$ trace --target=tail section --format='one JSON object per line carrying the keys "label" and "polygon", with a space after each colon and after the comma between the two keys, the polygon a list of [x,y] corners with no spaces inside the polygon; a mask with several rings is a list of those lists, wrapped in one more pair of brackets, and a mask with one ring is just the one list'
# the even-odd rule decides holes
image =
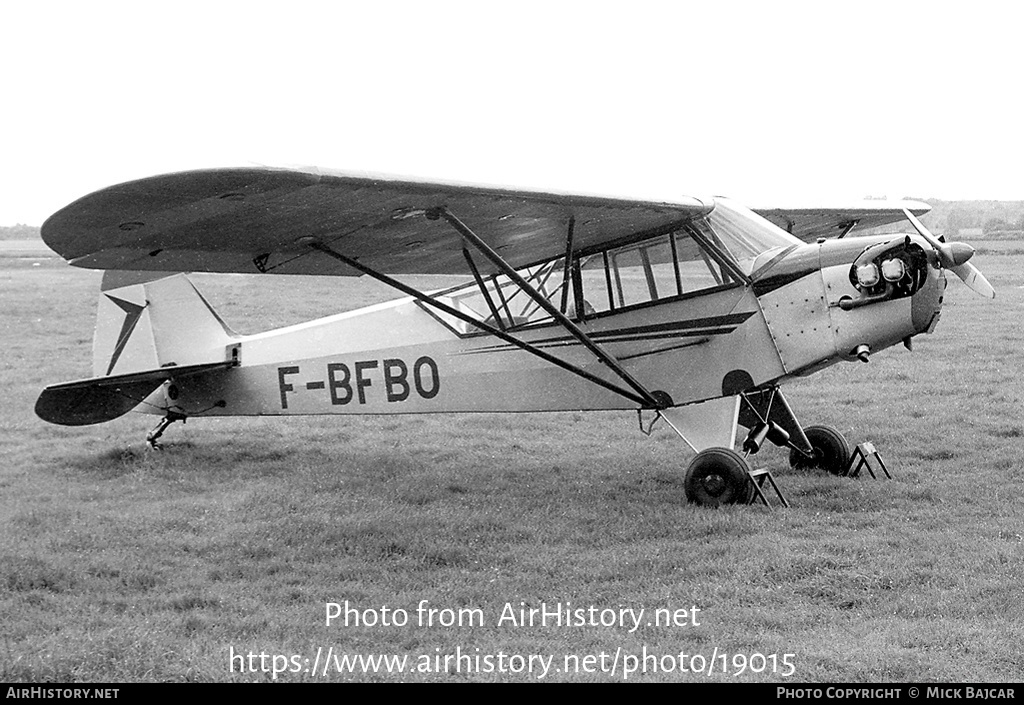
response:
{"label": "tail section", "polygon": [[224,361],[235,336],[185,274],[168,275],[157,273],[108,271],[104,274],[99,301],[93,349],[93,375],[99,377],[131,373],[171,366],[182,366]]}
{"label": "tail section", "polygon": [[[168,380],[227,368],[235,364],[235,336],[185,274],[175,274],[107,271],[102,279],[93,349],[93,378],[49,386],[40,394],[35,412],[47,422],[65,425],[83,425],[112,420],[137,407]],[[169,408],[153,399],[147,406],[147,411],[161,413]]]}

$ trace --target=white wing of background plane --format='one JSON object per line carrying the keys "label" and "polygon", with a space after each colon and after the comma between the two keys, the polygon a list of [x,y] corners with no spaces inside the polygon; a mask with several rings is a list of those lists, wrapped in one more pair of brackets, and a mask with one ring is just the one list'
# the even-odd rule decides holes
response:
{"label": "white wing of background plane", "polygon": [[947,243],[941,238],[934,237],[917,218],[932,209],[928,204],[910,200],[896,201],[877,200],[830,208],[755,208],[754,211],[804,241],[842,236],[853,231],[853,235],[871,228],[905,221],[933,246],[945,268],[952,270],[971,290],[990,299],[995,297],[995,290],[980,271],[968,261],[975,250],[965,243]]}
{"label": "white wing of background plane", "polygon": [[676,229],[681,223],[710,212],[714,203],[685,197],[668,203],[573,194],[547,193],[308,170],[291,170],[262,167],[189,171],[122,183],[85,196],[51,216],[42,226],[43,241],[75,266],[101,269],[341,275],[354,275],[358,272],[308,246],[315,241],[386,274],[447,274],[468,272],[460,236],[446,221],[424,218],[424,211],[444,206],[475,231],[515,269],[564,254],[570,219],[576,252],[612,241],[632,239]]}
{"label": "white wing of background plane", "polygon": [[930,211],[931,207],[925,203],[913,201],[868,200],[832,207],[756,208],[751,209],[801,240],[808,241],[839,236],[855,227],[855,233],[874,227],[906,221],[904,209],[911,211],[917,217]]}

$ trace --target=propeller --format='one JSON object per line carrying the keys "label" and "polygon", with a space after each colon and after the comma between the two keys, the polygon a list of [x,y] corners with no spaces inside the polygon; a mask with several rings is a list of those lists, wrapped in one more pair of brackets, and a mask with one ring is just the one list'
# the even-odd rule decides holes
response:
{"label": "propeller", "polygon": [[903,210],[906,217],[922,237],[935,249],[943,266],[952,271],[971,289],[977,293],[988,298],[995,298],[995,290],[981,272],[973,265],[968,262],[975,252],[971,246],[965,243],[959,242],[946,243],[932,235],[924,225],[908,210]]}

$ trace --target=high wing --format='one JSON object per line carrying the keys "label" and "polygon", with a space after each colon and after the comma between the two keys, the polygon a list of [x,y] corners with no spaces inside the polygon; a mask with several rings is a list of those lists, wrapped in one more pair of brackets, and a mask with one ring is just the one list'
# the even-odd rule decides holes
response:
{"label": "high wing", "polygon": [[392,274],[467,274],[462,238],[442,219],[425,217],[433,209],[446,208],[474,231],[514,269],[558,257],[565,253],[568,230],[572,230],[574,252],[579,252],[615,241],[626,241],[671,230],[712,210],[714,201],[684,198],[667,202],[539,192],[329,172],[262,167],[187,171],[123,183],[88,195],[52,215],[42,226],[43,241],[75,266],[102,269],[341,275],[355,275],[360,272],[310,246],[319,243],[377,271]]}
{"label": "high wing", "polygon": [[854,228],[858,231],[905,221],[904,208],[918,217],[930,211],[932,207],[923,202],[904,200],[900,201],[868,200],[835,207],[751,208],[757,213],[801,240],[807,241],[844,235]]}

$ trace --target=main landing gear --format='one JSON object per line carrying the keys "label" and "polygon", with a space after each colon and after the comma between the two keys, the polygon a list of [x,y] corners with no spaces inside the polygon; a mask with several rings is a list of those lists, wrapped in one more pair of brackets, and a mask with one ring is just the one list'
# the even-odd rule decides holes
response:
{"label": "main landing gear", "polygon": [[844,436],[834,427],[823,425],[805,427],[804,432],[811,447],[810,453],[795,447],[791,449],[789,461],[791,466],[795,469],[820,469],[834,475],[842,475],[846,474],[850,461],[851,453],[849,444]]}
{"label": "main landing gear", "polygon": [[743,454],[729,448],[714,447],[701,450],[687,467],[684,485],[688,501],[705,506],[751,503],[756,494],[764,498],[755,487],[754,475],[763,474],[767,471],[753,471],[747,457],[758,452],[766,440],[778,446],[790,448],[790,465],[797,469],[820,469],[834,475],[847,475],[851,464],[851,447],[841,432],[830,426],[821,425],[801,427],[777,386],[738,393],[740,401],[736,423],[750,429],[742,445]]}
{"label": "main landing gear", "polygon": [[749,475],[750,467],[745,457],[732,449],[715,447],[703,450],[692,460],[687,469],[684,484],[687,499],[691,502],[705,506],[719,506],[725,504],[748,504],[753,497],[754,487]]}

